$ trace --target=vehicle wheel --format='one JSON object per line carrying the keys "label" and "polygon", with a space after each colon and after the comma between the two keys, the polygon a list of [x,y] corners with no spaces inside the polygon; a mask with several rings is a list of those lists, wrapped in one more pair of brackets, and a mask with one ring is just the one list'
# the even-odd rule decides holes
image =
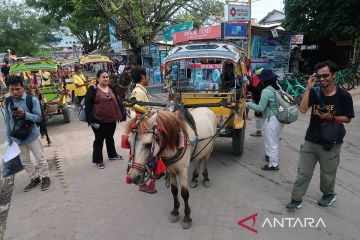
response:
{"label": "vehicle wheel", "polygon": [[305,92],[305,89],[301,86],[297,86],[295,90],[296,94],[294,97],[294,102],[299,106],[303,96]]}
{"label": "vehicle wheel", "polygon": [[242,129],[234,129],[232,133],[232,149],[234,154],[240,156],[243,154],[244,148],[245,132],[246,126],[246,122],[244,118],[244,125]]}
{"label": "vehicle wheel", "polygon": [[64,123],[70,123],[70,112],[68,108],[64,108],[62,111],[64,119]]}

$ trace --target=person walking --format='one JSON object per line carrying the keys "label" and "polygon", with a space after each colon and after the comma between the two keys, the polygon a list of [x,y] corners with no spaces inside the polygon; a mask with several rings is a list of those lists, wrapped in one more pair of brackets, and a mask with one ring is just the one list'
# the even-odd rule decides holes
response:
{"label": "person walking", "polygon": [[83,69],[81,65],[79,64],[75,64],[74,68],[75,74],[73,77],[73,81],[75,86],[75,96],[76,94],[78,101],[78,103],[79,105],[85,96],[87,91],[87,87],[90,83],[86,81],[86,79],[83,74]]}
{"label": "person walking", "polygon": [[93,145],[93,152],[92,161],[101,169],[105,168],[102,152],[104,139],[106,144],[107,152],[109,160],[121,160],[124,158],[116,152],[114,140],[113,136],[116,128],[116,122],[125,121],[126,117],[124,114],[124,108],[122,104],[119,100],[114,91],[109,85],[109,74],[103,70],[99,70],[97,73],[97,84],[89,88],[85,96],[85,109],[88,123],[94,132],[95,138]]}
{"label": "person walking", "polygon": [[[40,104],[38,100],[30,95],[25,93],[24,88],[24,81],[22,76],[7,76],[11,96],[6,99],[5,102],[6,130],[8,141],[10,145],[14,142],[18,144],[21,151],[20,160],[25,170],[31,181],[25,188],[24,191],[27,192],[31,190],[41,183],[41,190],[44,191],[50,188],[49,167],[45,157],[42,145],[39,138],[40,132],[38,125],[42,120]],[[13,136],[14,135],[14,126],[24,120],[30,122],[31,126],[28,134],[27,134],[20,139]],[[40,172],[40,176],[36,172],[30,157],[30,151],[32,152],[38,164]]]}
{"label": "person walking", "polygon": [[[264,86],[261,81],[251,69],[251,60],[247,58],[246,66],[247,64],[247,70],[246,74],[249,80],[249,84],[247,86],[247,90],[251,92],[252,96],[252,102],[259,104],[260,99],[261,97],[261,93],[264,88]],[[250,136],[257,137],[262,137],[262,130],[264,123],[264,119],[261,112],[254,112],[255,118],[256,128],[256,132],[250,134]]]}
{"label": "person walking", "polygon": [[247,108],[251,109],[257,112],[261,112],[265,121],[264,120],[264,125],[265,155],[265,159],[269,163],[260,168],[263,170],[279,170],[279,161],[278,157],[279,151],[279,142],[280,134],[283,128],[284,124],[279,122],[277,118],[274,113],[277,111],[276,106],[275,91],[280,89],[277,83],[278,76],[274,74],[271,69],[261,69],[256,72],[258,77],[262,82],[265,88],[262,90],[260,99],[258,104],[248,102],[244,104]]}
{"label": "person walking", "polygon": [[[315,67],[316,72],[309,77],[305,93],[300,104],[300,113],[306,113],[309,107],[312,107],[310,121],[305,137],[305,141],[301,148],[298,164],[296,179],[292,190],[291,201],[285,206],[289,209],[296,209],[302,207],[302,201],[311,180],[315,166],[319,161],[320,167],[320,189],[323,194],[322,198],[318,201],[318,205],[324,207],[329,206],[336,201],[336,195],[334,191],[336,178],[336,174],[340,161],[340,152],[345,134],[344,123],[350,123],[352,118],[354,118],[354,111],[352,98],[349,93],[335,85],[335,79],[336,65],[330,61],[318,63]],[[339,135],[336,136],[336,141],[329,144],[322,130],[323,126],[330,123],[338,123],[334,125],[341,130]],[[314,86],[317,79],[320,83],[320,89]]]}

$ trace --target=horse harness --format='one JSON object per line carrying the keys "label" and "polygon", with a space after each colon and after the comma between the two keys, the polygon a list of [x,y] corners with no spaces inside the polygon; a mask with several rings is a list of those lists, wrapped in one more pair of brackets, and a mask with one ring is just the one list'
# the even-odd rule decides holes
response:
{"label": "horse harness", "polygon": [[[159,157],[165,149],[162,139],[161,132],[156,125],[150,130],[147,130],[147,133],[152,133],[152,139],[151,146],[149,154],[147,158],[146,164],[142,164],[135,162],[135,144],[137,139],[138,133],[138,126],[141,121],[146,117],[151,117],[153,113],[145,113],[147,114],[137,115],[136,118],[136,122],[131,126],[132,130],[132,143],[131,145],[127,172],[132,168],[145,172],[147,178],[153,178],[155,168],[160,158]],[[197,133],[195,121],[189,111],[186,108],[185,111],[181,111],[183,115],[195,134],[195,139],[191,141],[188,139],[184,139],[184,146],[178,149],[175,155],[170,157],[163,157],[161,158],[166,167],[171,165],[182,159],[186,152],[188,145],[194,146],[193,147],[190,161],[196,158],[211,142],[214,138],[218,136],[221,130],[233,116],[232,113],[228,118],[213,136],[208,137],[199,139]],[[210,139],[206,145],[196,154],[197,144],[208,139]],[[155,146],[156,142],[160,146],[160,150],[157,155],[154,155]]]}

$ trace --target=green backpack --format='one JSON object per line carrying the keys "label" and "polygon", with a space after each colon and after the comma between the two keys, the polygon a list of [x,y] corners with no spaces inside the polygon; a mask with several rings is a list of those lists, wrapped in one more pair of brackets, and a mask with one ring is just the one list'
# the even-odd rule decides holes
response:
{"label": "green backpack", "polygon": [[295,103],[292,97],[282,90],[276,90],[271,86],[266,87],[274,92],[276,107],[277,111],[273,113],[281,123],[285,124],[289,124],[295,122],[298,118],[300,114],[298,107]]}

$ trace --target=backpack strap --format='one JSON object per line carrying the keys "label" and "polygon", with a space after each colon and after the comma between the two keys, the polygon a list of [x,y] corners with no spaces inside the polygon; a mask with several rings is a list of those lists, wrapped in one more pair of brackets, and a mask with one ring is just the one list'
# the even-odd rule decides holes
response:
{"label": "backpack strap", "polygon": [[9,106],[9,104],[12,108],[14,106],[13,99],[13,98],[14,97],[10,96],[5,99],[5,104],[7,110]]}
{"label": "backpack strap", "polygon": [[276,93],[278,93],[276,92],[278,91],[271,86],[266,87],[269,88],[272,92],[273,90],[274,96],[276,107],[276,115],[274,112],[274,114],[277,118],[279,111],[279,105],[280,105],[278,101]]}
{"label": "backpack strap", "polygon": [[34,98],[30,95],[26,94],[26,105],[28,108],[30,112],[31,113],[32,113],[33,107],[33,99],[31,98]]}

